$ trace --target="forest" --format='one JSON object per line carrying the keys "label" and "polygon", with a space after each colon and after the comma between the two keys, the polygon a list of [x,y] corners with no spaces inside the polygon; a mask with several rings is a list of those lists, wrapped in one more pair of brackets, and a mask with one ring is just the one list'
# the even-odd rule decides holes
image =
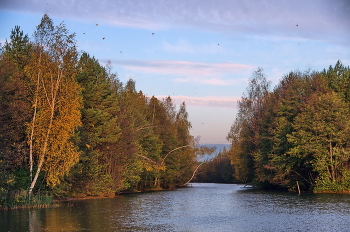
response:
{"label": "forest", "polygon": [[111,72],[111,64],[101,65],[98,60],[85,52],[77,50],[75,34],[69,32],[64,23],[56,26],[46,13],[30,39],[17,25],[11,32],[10,39],[1,47],[0,60],[0,199],[1,208],[11,207],[10,202],[23,203],[31,196],[75,197],[96,196],[109,196],[127,191],[131,192],[155,189],[169,189],[185,184],[191,177],[198,164],[197,155],[212,153],[215,149],[199,145],[199,139],[190,135],[191,126],[184,101],[177,109],[171,98],[160,99],[146,96],[140,91],[136,91],[135,81],[130,79],[124,84],[118,78],[117,74]]}
{"label": "forest", "polygon": [[271,82],[267,80],[266,76],[261,68],[254,72],[250,78],[249,85],[238,103],[239,111],[227,137],[231,144],[228,154],[233,165],[234,177],[236,181],[243,183],[250,183],[263,188],[282,188],[296,191],[299,186],[301,191],[350,193],[350,69],[338,61],[335,65],[318,72],[309,70],[303,71],[293,71],[283,76],[276,87],[271,91]]}

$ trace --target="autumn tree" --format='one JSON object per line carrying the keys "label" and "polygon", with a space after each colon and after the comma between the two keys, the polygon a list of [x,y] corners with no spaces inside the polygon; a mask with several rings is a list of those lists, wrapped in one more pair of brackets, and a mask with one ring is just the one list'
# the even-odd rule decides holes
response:
{"label": "autumn tree", "polygon": [[31,121],[28,125],[28,139],[30,148],[31,168],[35,165],[36,169],[32,182],[29,188],[29,193],[31,193],[38,179],[39,175],[43,169],[46,173],[46,183],[50,186],[55,186],[77,161],[80,153],[72,142],[71,139],[76,129],[80,124],[80,113],[79,109],[81,106],[80,89],[75,79],[75,69],[77,54],[75,44],[75,35],[68,32],[63,23],[55,27],[52,21],[46,13],[34,33],[34,41],[32,55],[29,63],[25,68],[26,73],[33,84],[32,117]]}
{"label": "autumn tree", "polygon": [[[189,120],[185,102],[183,102],[180,106],[176,114],[174,126],[175,126],[176,132],[177,147],[182,148],[175,151],[175,153],[168,157],[169,160],[168,169],[176,170],[175,174],[176,180],[174,183],[176,185],[180,185],[186,182],[191,176],[194,169],[197,165],[197,150],[198,146],[197,142],[194,137],[190,134],[190,130],[192,126]],[[172,162],[172,164],[169,163]]]}
{"label": "autumn tree", "polygon": [[269,90],[270,82],[268,82],[262,68],[258,68],[258,70],[253,73],[246,92],[238,103],[239,109],[238,113],[229,133],[226,139],[231,142],[231,148],[229,152],[229,156],[235,169],[235,178],[239,181],[245,183],[254,181],[255,167],[254,157],[258,151],[261,142],[259,125],[262,119],[262,115],[264,111],[264,102]]}

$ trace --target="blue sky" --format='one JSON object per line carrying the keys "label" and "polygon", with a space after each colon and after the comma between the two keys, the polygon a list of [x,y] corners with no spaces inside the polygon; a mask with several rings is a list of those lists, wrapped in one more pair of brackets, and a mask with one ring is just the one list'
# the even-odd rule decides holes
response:
{"label": "blue sky", "polygon": [[130,78],[136,79],[136,87],[147,95],[161,97],[171,96],[178,107],[185,100],[192,127],[192,136],[201,136],[200,143],[228,143],[225,138],[235,118],[237,111],[236,101],[241,97],[247,86],[248,80],[258,67],[262,67],[269,80],[276,85],[283,75],[295,70],[321,70],[335,64],[338,59],[346,66],[350,65],[350,2],[346,0],[267,0],[263,1],[213,0],[97,0],[65,0],[61,1],[51,0],[1,0],[0,9],[0,43],[3,44],[9,37],[11,30],[17,24],[31,37],[43,14],[48,13],[56,25],[64,21],[68,30],[76,33],[78,49],[87,52],[97,58],[101,64],[112,63],[113,70],[124,83]]}

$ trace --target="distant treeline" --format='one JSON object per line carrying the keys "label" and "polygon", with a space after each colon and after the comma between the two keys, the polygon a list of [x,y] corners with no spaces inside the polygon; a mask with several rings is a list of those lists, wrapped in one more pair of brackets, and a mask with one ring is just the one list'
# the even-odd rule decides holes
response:
{"label": "distant treeline", "polygon": [[273,91],[270,91],[270,83],[260,68],[253,74],[246,91],[239,102],[239,111],[227,137],[232,144],[228,154],[233,165],[235,179],[240,182],[251,183],[264,187],[281,187],[296,191],[298,183],[302,190],[318,192],[350,192],[350,69],[338,61],[334,66],[319,72],[311,71],[293,71],[283,77]]}
{"label": "distant treeline", "polygon": [[141,91],[136,92],[134,80],[130,80],[125,84],[119,81],[116,74],[112,73],[110,65],[102,66],[95,58],[84,52],[77,52],[75,34],[70,34],[63,23],[55,26],[49,16],[45,14],[31,39],[16,26],[11,32],[10,39],[1,47],[0,66],[0,198],[7,199],[15,193],[26,191],[29,195],[40,191],[56,196],[76,197],[106,195],[111,195],[123,191],[135,191],[156,188],[172,188],[187,182],[198,164],[197,157],[200,153],[213,152],[213,149],[198,146],[199,140],[190,135],[191,124],[188,119],[185,103],[176,108],[170,97],[163,99],[145,96]]}
{"label": "distant treeline", "polygon": [[214,183],[233,183],[235,182],[233,176],[233,168],[230,161],[229,157],[227,155],[227,151],[225,148],[222,150],[212,159],[203,163],[199,168],[192,182]]}

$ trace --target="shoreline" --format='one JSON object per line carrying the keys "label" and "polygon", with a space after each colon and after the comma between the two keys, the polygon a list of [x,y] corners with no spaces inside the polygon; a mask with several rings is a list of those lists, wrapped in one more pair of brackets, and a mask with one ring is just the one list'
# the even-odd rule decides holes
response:
{"label": "shoreline", "polygon": [[62,202],[67,201],[84,200],[95,199],[114,198],[123,195],[135,194],[151,192],[166,191],[176,190],[178,188],[165,189],[159,188],[155,189],[150,189],[134,191],[123,191],[119,193],[113,194],[115,195],[103,196],[90,196],[78,197],[74,197],[60,198],[54,199],[54,202]]}

